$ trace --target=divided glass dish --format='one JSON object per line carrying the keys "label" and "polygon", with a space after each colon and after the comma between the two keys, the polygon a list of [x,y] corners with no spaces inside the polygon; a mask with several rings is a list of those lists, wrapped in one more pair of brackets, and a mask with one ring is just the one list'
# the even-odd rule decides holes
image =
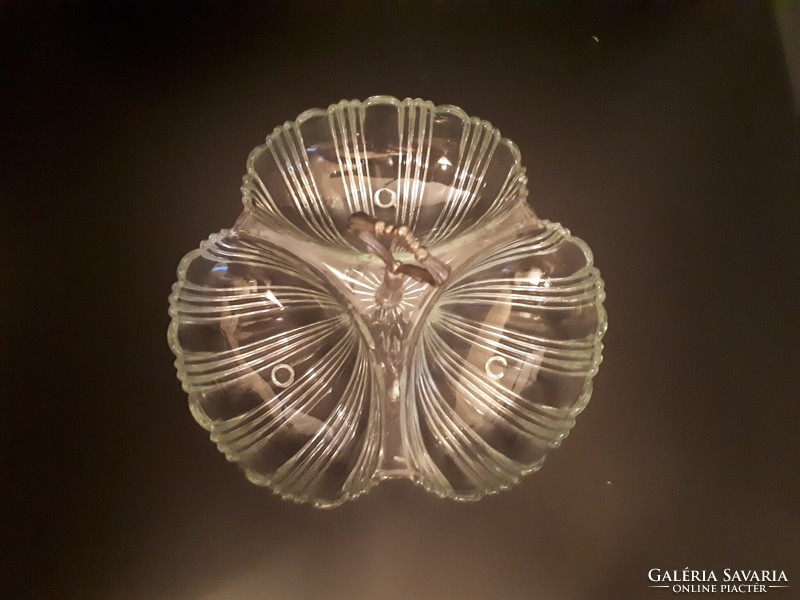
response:
{"label": "divided glass dish", "polygon": [[527,203],[527,182],[518,149],[487,122],[469,117],[457,107],[379,96],[308,111],[278,128],[250,154],[242,188],[244,209],[234,226],[210,237],[181,261],[170,301],[169,341],[193,416],[228,459],[239,465],[250,480],[292,500],[329,508],[361,495],[385,478],[408,478],[439,496],[473,501],[508,487],[541,466],[547,452],[561,444],[590,398],[606,325],[603,284],[588,247],[559,224],[539,219]]}

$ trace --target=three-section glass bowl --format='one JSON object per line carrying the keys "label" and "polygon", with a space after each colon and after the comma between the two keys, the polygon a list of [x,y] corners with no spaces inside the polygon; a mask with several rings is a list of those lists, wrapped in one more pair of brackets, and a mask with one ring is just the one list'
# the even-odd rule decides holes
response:
{"label": "three-section glass bowl", "polygon": [[181,261],[170,301],[169,341],[193,415],[228,459],[238,464],[250,480],[290,499],[328,508],[357,497],[385,478],[408,478],[439,496],[471,501],[508,487],[541,466],[547,452],[561,443],[590,398],[606,325],[603,284],[588,247],[559,224],[539,219],[527,202],[526,178],[518,149],[487,122],[470,117],[457,107],[381,96],[308,111],[277,129],[250,154],[242,188],[244,209],[234,226],[210,237]]}

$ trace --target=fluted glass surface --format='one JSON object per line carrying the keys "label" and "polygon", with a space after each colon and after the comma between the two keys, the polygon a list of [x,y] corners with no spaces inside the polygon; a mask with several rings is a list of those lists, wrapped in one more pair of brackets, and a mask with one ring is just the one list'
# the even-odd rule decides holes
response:
{"label": "fluted glass surface", "polygon": [[250,480],[288,498],[326,508],[360,495],[384,478],[405,477],[442,496],[468,501],[508,487],[541,465],[548,450],[560,445],[591,396],[591,381],[601,360],[601,339],[606,327],[603,284],[587,246],[560,225],[537,218],[527,203],[526,180],[517,148],[487,122],[466,116],[460,109],[417,100],[374,97],[362,102],[345,100],[324,110],[311,110],[274,131],[249,157],[243,188],[244,211],[233,228],[214,235],[182,260],[170,300],[170,342],[193,415],[228,459],[240,465]]}

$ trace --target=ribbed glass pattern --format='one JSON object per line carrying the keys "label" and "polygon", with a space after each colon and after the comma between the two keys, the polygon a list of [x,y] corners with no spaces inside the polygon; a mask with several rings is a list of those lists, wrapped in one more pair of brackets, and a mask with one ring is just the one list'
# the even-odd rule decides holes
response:
{"label": "ribbed glass pattern", "polygon": [[214,235],[182,260],[170,300],[170,344],[193,415],[228,459],[240,465],[250,480],[288,498],[327,508],[359,495],[384,478],[405,477],[442,496],[469,501],[508,487],[541,465],[548,450],[561,444],[590,398],[606,325],[603,285],[588,247],[560,225],[538,219],[526,203],[526,181],[516,147],[486,122],[469,118],[458,108],[377,96],[364,102],[344,101],[325,110],[309,111],[278,129],[250,155],[243,189],[245,210],[233,228]]}

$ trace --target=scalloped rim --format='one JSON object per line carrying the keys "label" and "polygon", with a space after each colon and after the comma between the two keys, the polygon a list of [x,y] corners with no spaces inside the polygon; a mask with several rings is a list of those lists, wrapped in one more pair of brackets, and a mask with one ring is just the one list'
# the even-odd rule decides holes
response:
{"label": "scalloped rim", "polygon": [[274,139],[290,129],[298,127],[311,118],[329,115],[347,108],[364,108],[377,105],[386,105],[393,106],[399,109],[406,106],[423,106],[432,111],[435,115],[446,114],[459,118],[464,124],[468,123],[473,126],[478,126],[490,131],[496,131],[500,136],[498,144],[508,148],[514,159],[513,165],[508,171],[524,175],[526,170],[521,161],[521,154],[517,145],[510,139],[502,136],[500,130],[494,127],[489,121],[469,116],[464,110],[457,106],[448,104],[436,105],[431,101],[418,98],[406,98],[402,100],[390,95],[375,95],[362,100],[343,100],[329,105],[327,109],[317,108],[308,109],[299,114],[293,121],[287,121],[276,127],[266,138],[264,143],[257,146],[249,153],[246,163],[246,176],[255,173],[254,162],[262,153],[266,151]]}

